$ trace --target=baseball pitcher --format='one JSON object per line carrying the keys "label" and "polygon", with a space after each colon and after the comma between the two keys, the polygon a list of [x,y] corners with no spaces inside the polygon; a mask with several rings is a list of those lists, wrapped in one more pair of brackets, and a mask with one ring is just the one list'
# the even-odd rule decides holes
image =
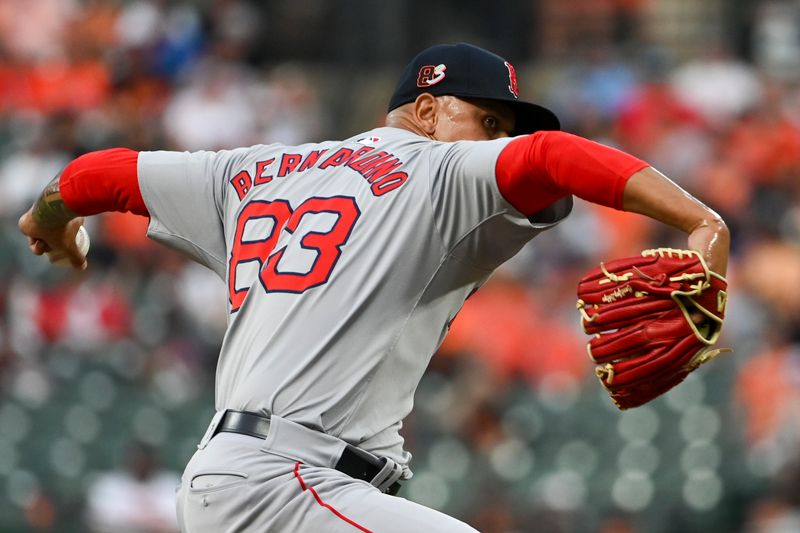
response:
{"label": "baseball pitcher", "polygon": [[[115,210],[150,217],[148,236],[213,270],[228,287],[228,322],[216,373],[216,413],[184,473],[177,498],[181,528],[188,532],[442,532],[475,531],[465,523],[395,495],[411,474],[410,455],[403,445],[402,422],[412,409],[415,387],[465,299],[533,237],[561,222],[570,213],[573,195],[604,206],[636,212],[685,231],[698,268],[686,274],[701,294],[722,291],[730,236],[719,216],[644,162],[623,152],[559,131],[559,121],[548,109],[520,100],[514,67],[501,57],[468,44],[434,46],[418,54],[405,69],[390,100],[386,125],[343,140],[290,146],[270,144],[217,152],[139,152],[121,148],[85,154],[69,164],[18,223],[35,254],[57,251],[67,256],[76,269],[88,266],[74,239],[84,216]],[[624,383],[620,404],[633,393],[640,404],[673,384],[701,360],[661,354],[671,362]],[[656,294],[593,278],[601,287],[579,303],[586,324],[604,322],[603,288],[643,304]],[[722,313],[702,313],[703,298],[679,316],[713,344]],[[602,365],[636,362],[643,346],[610,357],[604,345]],[[636,270],[658,279],[657,267]],[[603,384],[615,386],[606,365]],[[606,272],[625,282],[624,271]],[[670,329],[669,346],[681,335]],[[709,288],[704,279],[723,280]]]}

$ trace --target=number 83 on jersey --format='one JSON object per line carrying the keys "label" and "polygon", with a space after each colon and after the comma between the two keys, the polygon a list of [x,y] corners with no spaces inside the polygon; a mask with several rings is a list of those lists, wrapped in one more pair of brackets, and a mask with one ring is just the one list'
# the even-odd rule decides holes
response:
{"label": "number 83 on jersey", "polygon": [[[287,200],[253,200],[245,205],[237,218],[228,268],[228,283],[231,312],[238,311],[248,292],[255,284],[245,273],[247,263],[253,263],[252,268],[257,268],[261,291],[301,293],[311,288],[325,284],[329,279],[361,213],[353,196],[335,196],[326,198],[311,197],[293,209]],[[291,271],[290,267],[281,268],[281,264],[296,264],[292,259],[305,258],[305,263],[312,263],[302,272]]]}

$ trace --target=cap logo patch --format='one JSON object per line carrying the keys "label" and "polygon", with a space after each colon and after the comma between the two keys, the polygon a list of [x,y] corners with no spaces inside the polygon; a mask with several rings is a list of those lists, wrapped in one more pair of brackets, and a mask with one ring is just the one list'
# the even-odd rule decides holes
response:
{"label": "cap logo patch", "polygon": [[515,98],[519,98],[519,94],[517,80],[516,71],[513,65],[506,61],[504,63],[508,70],[509,76],[509,83],[508,88],[511,93]]}
{"label": "cap logo patch", "polygon": [[422,66],[420,69],[417,80],[417,86],[421,88],[430,87],[442,81],[445,77],[446,65],[444,64],[435,65],[430,65]]}

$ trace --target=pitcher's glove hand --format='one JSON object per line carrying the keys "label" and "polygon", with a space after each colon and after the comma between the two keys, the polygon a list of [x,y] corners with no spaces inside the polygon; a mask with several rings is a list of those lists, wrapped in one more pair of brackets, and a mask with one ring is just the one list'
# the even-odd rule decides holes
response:
{"label": "pitcher's glove hand", "polygon": [[580,311],[585,332],[594,336],[587,345],[589,356],[597,365],[596,374],[620,410],[639,406],[664,393],[682,381],[691,372],[726,349],[711,349],[720,335],[727,297],[727,282],[722,276],[710,271],[701,255],[697,251],[661,248],[644,251],[638,256],[602,263],[579,282],[577,307]]}

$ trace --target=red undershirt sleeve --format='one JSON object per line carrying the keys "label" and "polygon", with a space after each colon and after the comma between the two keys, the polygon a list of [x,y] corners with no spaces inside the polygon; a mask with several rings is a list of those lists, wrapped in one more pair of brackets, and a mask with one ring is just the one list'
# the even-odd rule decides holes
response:
{"label": "red undershirt sleeve", "polygon": [[646,162],[616,149],[565,132],[543,131],[513,139],[503,150],[496,163],[496,175],[498,187],[504,198],[518,210],[527,216],[531,216],[559,199],[571,194],[588,201],[621,210],[623,191],[628,179],[635,173],[649,166]]}
{"label": "red undershirt sleeve", "polygon": [[137,168],[139,152],[123,148],[115,148],[106,150],[91,152],[77,158],[66,166],[60,177],[60,191],[65,205],[76,214],[84,216],[111,211],[127,211],[144,216],[149,216],[139,187]]}

